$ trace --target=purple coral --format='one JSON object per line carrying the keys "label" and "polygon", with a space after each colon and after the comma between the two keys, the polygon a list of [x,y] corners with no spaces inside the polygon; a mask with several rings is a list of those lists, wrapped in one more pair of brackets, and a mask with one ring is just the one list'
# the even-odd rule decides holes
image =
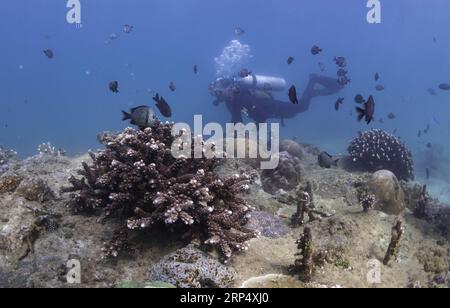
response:
{"label": "purple coral", "polygon": [[171,124],[161,124],[141,131],[128,128],[118,135],[104,134],[101,141],[107,148],[95,154],[91,152],[92,165],[83,162],[83,170],[79,171],[83,178],[79,179],[72,176],[69,180],[73,187],[63,190],[67,192],[72,191],[72,206],[77,211],[87,211],[100,212],[103,217],[118,216],[125,219],[127,227],[132,230],[152,228],[161,225],[169,226],[184,235],[188,230],[192,240],[199,240],[204,244],[218,248],[225,258],[230,258],[235,251],[241,251],[247,248],[246,242],[255,236],[254,232],[244,227],[248,220],[252,207],[237,195],[248,190],[253,178],[247,174],[237,175],[227,179],[221,179],[213,172],[217,160],[180,158],[176,159],[172,156],[171,147],[174,140]]}
{"label": "purple coral", "polygon": [[414,180],[414,165],[411,152],[404,143],[394,136],[380,129],[374,129],[363,133],[353,140],[348,148],[348,151],[354,162],[356,164],[365,171],[374,172],[381,170],[386,169],[392,172],[401,180]]}

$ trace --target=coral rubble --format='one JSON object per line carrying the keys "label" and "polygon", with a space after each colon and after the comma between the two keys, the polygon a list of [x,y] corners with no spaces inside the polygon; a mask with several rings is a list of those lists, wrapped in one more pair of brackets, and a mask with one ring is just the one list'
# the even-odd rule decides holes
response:
{"label": "coral rubble", "polygon": [[200,239],[204,244],[218,248],[225,258],[230,258],[235,251],[241,251],[247,248],[246,242],[257,235],[245,227],[252,209],[238,194],[247,191],[252,181],[252,175],[244,174],[225,179],[219,178],[214,172],[217,161],[204,159],[173,158],[171,148],[174,139],[171,124],[166,123],[140,131],[128,128],[118,135],[104,134],[102,142],[107,148],[95,154],[91,152],[92,165],[83,162],[83,168],[80,172],[81,180],[71,176],[70,181],[72,187],[63,189],[64,192],[73,192],[71,206],[77,211],[100,212],[104,218],[111,216],[124,218],[129,229],[145,229],[164,225],[183,234],[188,232],[192,239]]}
{"label": "coral rubble", "polygon": [[390,243],[384,259],[383,262],[384,265],[388,265],[392,259],[396,259],[398,255],[398,253],[400,241],[405,231],[405,227],[404,229],[403,224],[399,219],[395,224],[392,229],[392,235]]}
{"label": "coral rubble", "polygon": [[389,170],[395,174],[399,180],[414,180],[414,165],[411,152],[404,143],[394,136],[380,129],[374,129],[369,131],[362,133],[352,141],[348,148],[348,151],[353,161],[359,168],[369,172],[373,172],[385,169]]}

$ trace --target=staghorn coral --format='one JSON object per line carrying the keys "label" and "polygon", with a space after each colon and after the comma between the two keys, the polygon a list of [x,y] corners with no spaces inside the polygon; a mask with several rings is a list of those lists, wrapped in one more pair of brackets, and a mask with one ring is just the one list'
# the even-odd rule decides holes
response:
{"label": "staghorn coral", "polygon": [[380,129],[374,129],[367,132],[362,133],[352,141],[348,148],[348,151],[354,163],[360,168],[369,172],[373,172],[386,169],[392,172],[401,180],[414,180],[414,170],[412,157],[411,153],[404,143],[394,136]]}
{"label": "staghorn coral", "polygon": [[261,177],[263,188],[265,191],[271,194],[275,194],[280,188],[287,191],[295,188],[299,184],[301,179],[300,177],[301,171],[299,158],[293,156],[287,152],[279,152],[279,164],[277,168],[273,170],[264,170]]}
{"label": "staghorn coral", "polygon": [[102,141],[106,148],[96,154],[90,153],[94,164],[83,163],[83,170],[79,171],[83,178],[79,179],[72,176],[69,180],[74,187],[63,189],[63,193],[73,191],[71,205],[77,211],[89,211],[100,212],[103,217],[116,216],[126,219],[127,227],[132,230],[139,229],[146,229],[162,225],[168,226],[173,230],[179,230],[181,234],[189,233],[192,239],[201,239],[202,243],[210,246],[217,247],[226,259],[231,257],[235,251],[247,250],[246,242],[257,235],[246,227],[252,207],[236,195],[248,190],[253,178],[247,174],[237,175],[227,179],[220,179],[213,171],[217,160],[177,158],[172,157],[171,147],[174,140],[171,124],[166,123],[140,131],[128,128],[118,135],[105,134]]}

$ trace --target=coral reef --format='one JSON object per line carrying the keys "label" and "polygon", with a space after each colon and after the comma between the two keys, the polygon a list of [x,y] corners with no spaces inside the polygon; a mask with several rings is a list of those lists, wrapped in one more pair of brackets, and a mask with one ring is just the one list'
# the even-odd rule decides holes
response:
{"label": "coral reef", "polygon": [[228,288],[235,278],[236,274],[233,269],[224,265],[191,245],[186,247],[178,250],[171,254],[166,256],[151,268],[149,276],[150,281],[160,281],[174,285],[179,288]]}
{"label": "coral reef", "polygon": [[280,142],[280,152],[287,152],[291,155],[300,159],[302,159],[304,156],[304,152],[302,146],[298,143],[294,141],[289,139],[285,139]]}
{"label": "coral reef", "polygon": [[313,245],[312,232],[310,228],[305,228],[303,233],[300,238],[296,243],[299,245],[297,247],[299,251],[296,255],[301,257],[295,260],[295,262],[291,270],[294,273],[298,273],[301,280],[305,282],[311,282],[314,270],[313,251]]}
{"label": "coral reef", "polygon": [[405,200],[405,195],[401,186],[397,178],[391,171],[385,170],[381,170],[374,173],[371,178],[368,184],[369,189],[371,193],[375,196],[375,200],[374,208],[376,209],[392,215],[398,215],[404,211],[406,207]]}
{"label": "coral reef", "polygon": [[45,143],[39,144],[37,149],[39,154],[40,155],[44,155],[57,156],[57,157],[66,155],[66,151],[63,149],[57,149],[49,142]]}
{"label": "coral reef", "polygon": [[55,197],[53,193],[46,182],[42,179],[38,178],[28,178],[21,181],[20,185],[17,187],[16,191],[19,195],[23,197],[29,201],[34,201],[45,202]]}
{"label": "coral reef", "polygon": [[359,204],[363,207],[363,211],[367,213],[370,209],[373,209],[375,205],[376,199],[375,195],[370,193],[369,189],[366,184],[361,182],[358,182],[354,184],[357,191],[357,197]]}
{"label": "coral reef", "polygon": [[374,172],[385,169],[389,170],[395,174],[399,180],[414,180],[414,165],[411,153],[404,143],[394,136],[380,129],[374,129],[369,131],[362,133],[349,144],[348,151],[354,163],[361,169],[370,172]]}
{"label": "coral reef", "polygon": [[0,175],[1,175],[7,171],[8,171],[10,167],[10,163],[17,155],[17,153],[15,151],[7,149],[4,149],[4,148],[0,146]]}
{"label": "coral reef", "polygon": [[183,234],[188,232],[192,239],[200,239],[204,244],[217,247],[225,258],[230,258],[235,251],[245,250],[247,241],[255,236],[254,232],[244,227],[248,220],[252,207],[237,195],[248,190],[253,177],[248,174],[237,175],[227,179],[220,179],[214,172],[216,160],[177,158],[172,157],[171,147],[174,140],[171,124],[167,123],[140,131],[129,128],[117,135],[104,135],[105,150],[90,154],[93,161],[92,165],[83,162],[82,179],[70,178],[71,187],[63,190],[65,192],[73,192],[71,206],[76,211],[100,212],[104,218],[111,216],[125,218],[128,229],[145,229],[164,225]]}
{"label": "coral reef", "polygon": [[395,224],[392,229],[392,235],[390,243],[388,249],[384,258],[383,263],[384,265],[388,265],[393,258],[394,260],[398,257],[398,253],[400,241],[405,231],[403,224],[399,219]]}
{"label": "coral reef", "polygon": [[423,185],[419,196],[417,200],[417,205],[414,210],[414,216],[417,218],[422,219],[426,217],[428,213],[426,213],[429,203],[429,197],[427,191],[427,185]]}
{"label": "coral reef", "polygon": [[23,178],[18,175],[14,174],[7,174],[0,177],[0,194],[3,193],[14,192],[19,186]]}
{"label": "coral reef", "polygon": [[300,174],[301,176],[300,160],[287,152],[279,152],[279,164],[277,168],[273,170],[264,170],[262,173],[261,178],[264,190],[271,194],[275,194],[280,188],[287,191],[295,188],[299,184],[301,179]]}

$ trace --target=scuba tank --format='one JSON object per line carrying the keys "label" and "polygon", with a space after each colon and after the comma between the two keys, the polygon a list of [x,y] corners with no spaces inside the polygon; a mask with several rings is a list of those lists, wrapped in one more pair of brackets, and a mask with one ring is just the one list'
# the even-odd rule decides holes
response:
{"label": "scuba tank", "polygon": [[235,84],[240,87],[244,87],[249,88],[260,90],[280,92],[285,90],[287,84],[285,79],[277,77],[258,75],[250,75],[242,79],[239,77],[235,79]]}

